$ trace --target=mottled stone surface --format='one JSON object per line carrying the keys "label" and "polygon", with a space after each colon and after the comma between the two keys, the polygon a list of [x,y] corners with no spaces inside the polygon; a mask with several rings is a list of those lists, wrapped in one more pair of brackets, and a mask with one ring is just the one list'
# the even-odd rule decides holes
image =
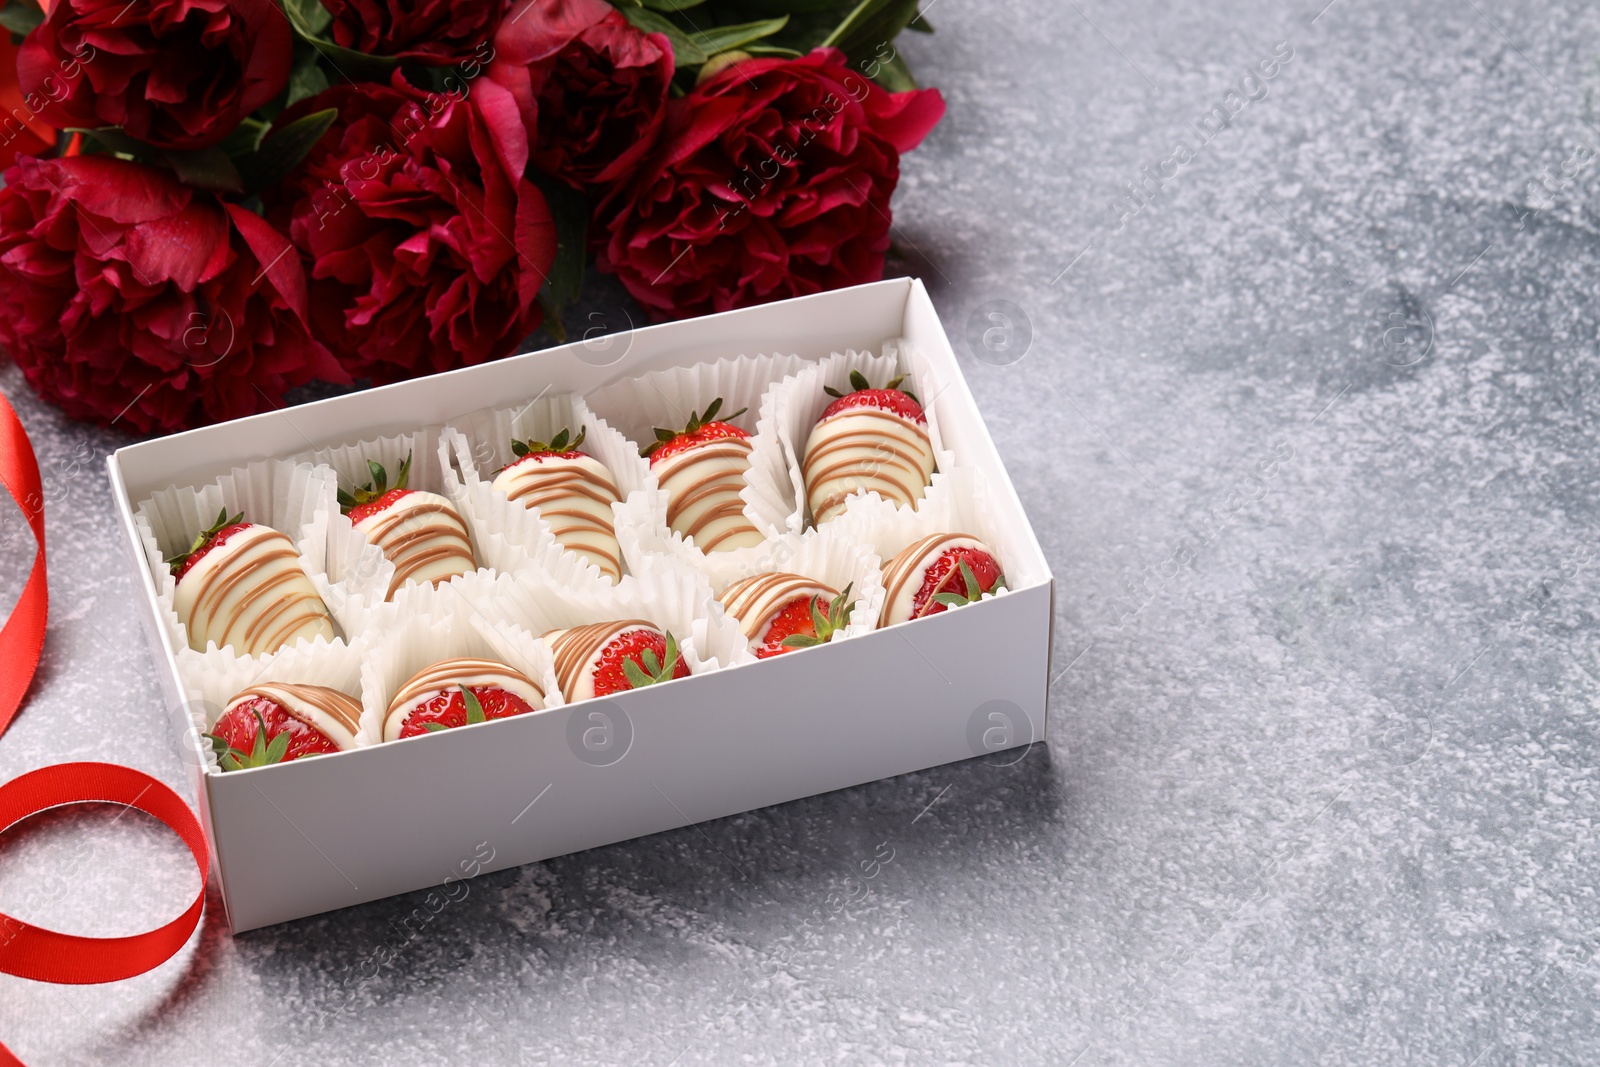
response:
{"label": "mottled stone surface", "polygon": [[[1600,11],[1574,0],[1297,2],[933,4],[937,36],[904,39],[916,69],[946,92],[950,116],[906,165],[896,232],[962,348],[980,305],[1007,300],[1026,315],[1032,343],[1020,360],[967,358],[971,379],[1059,580],[1052,744],[1012,767],[960,764],[483,878],[409,941],[391,925],[418,903],[404,897],[230,939],[214,923],[167,966],[116,987],[63,988],[0,978],[0,1036],[33,1064],[743,1063],[1272,1064],[1591,1064],[1599,1061],[1600,906],[1594,891],[1597,770],[1596,350],[1600,166],[1560,169],[1580,145],[1600,146],[1587,112],[1600,54]],[[75,426],[29,398],[10,371],[0,377],[37,442],[49,485],[55,615],[34,700],[0,745],[0,775],[66,759],[115,758],[182,784],[141,635],[97,457],[124,439]],[[66,812],[5,836],[0,909],[86,933],[130,932],[166,918],[193,885],[180,845],[139,816]],[[1135,214],[1123,184],[1160,172],[1181,140],[1193,154]],[[0,527],[8,597],[27,555],[14,513]],[[1244,77],[1283,41],[1294,55],[1265,86]],[[1231,125],[1204,143],[1194,124],[1231,103]],[[396,958],[372,976],[361,964],[386,943]]]}

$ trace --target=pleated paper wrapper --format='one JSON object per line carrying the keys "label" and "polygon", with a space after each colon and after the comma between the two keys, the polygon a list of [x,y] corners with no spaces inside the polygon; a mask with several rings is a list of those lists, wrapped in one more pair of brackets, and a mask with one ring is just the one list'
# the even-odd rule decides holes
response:
{"label": "pleated paper wrapper", "polygon": [[524,628],[476,609],[457,586],[442,585],[428,593],[416,594],[405,615],[395,615],[371,635],[369,651],[361,663],[362,701],[361,736],[365,745],[382,743],[383,718],[395,693],[418,672],[443,660],[462,657],[482,658],[505,664],[532,679],[543,692],[543,712],[563,705],[549,646]]}
{"label": "pleated paper wrapper", "polygon": [[[715,577],[705,571],[718,597],[734,582],[763,573],[792,573],[817,581],[838,591],[851,587],[852,608],[845,628],[835,634],[833,641],[846,640],[875,630],[884,595],[878,560],[869,546],[852,541],[829,525],[822,528],[809,530],[802,534],[786,534],[768,543],[770,553],[765,559],[748,561],[742,569],[726,565],[731,561],[707,558],[706,567],[716,566]],[[738,663],[755,662],[756,658],[745,640]]]}
{"label": "pleated paper wrapper", "polygon": [[[947,472],[935,473],[919,509],[897,508],[873,494],[853,496],[848,502],[844,514],[827,525],[840,527],[838,533],[849,541],[867,546],[877,557],[880,568],[887,568],[891,560],[903,549],[927,535],[953,533],[973,536],[994,550],[1003,573],[1012,574],[1006,567],[1023,555],[1015,531],[991,520],[992,509],[987,506],[989,491],[985,477],[974,467],[957,467]],[[1005,594],[985,593],[982,599]]]}
{"label": "pleated paper wrapper", "polygon": [[517,458],[510,448],[512,439],[547,441],[565,428],[575,437],[581,427],[586,435],[581,448],[609,470],[622,500],[649,482],[648,465],[634,445],[591,410],[580,395],[552,393],[513,407],[488,408],[454,419],[442,433],[449,450],[444,459],[447,493],[463,512],[487,563],[499,572],[514,572],[530,567],[551,567],[550,551],[568,555],[578,567],[592,571],[592,580],[609,584],[598,568],[556,542],[549,526],[536,509],[514,503],[491,485],[497,472]]}
{"label": "pleated paper wrapper", "polygon": [[562,580],[530,570],[498,576],[491,589],[473,598],[473,607],[484,616],[540,634],[587,624],[639,618],[674,636],[693,675],[738,663],[744,639],[736,624],[714,603],[711,587],[700,573],[662,556],[647,570],[636,572],[615,586],[603,583]]}
{"label": "pleated paper wrapper", "polygon": [[881,387],[898,376],[907,376],[905,384],[923,404],[936,470],[948,470],[955,464],[954,456],[944,448],[933,405],[945,383],[935,381],[914,346],[902,339],[885,342],[882,353],[848,350],[810,364],[773,388],[766,413],[770,420],[770,435],[765,447],[779,449],[788,497],[794,501],[794,508],[785,518],[786,529],[801,530],[810,516],[802,471],[806,445],[813,428],[836,397],[826,393],[827,387],[846,394],[854,390],[849,378],[853,371],[861,372],[874,387]]}
{"label": "pleated paper wrapper", "polygon": [[[285,460],[262,460],[234,470],[203,486],[173,486],[156,492],[138,504],[133,517],[156,589],[159,606],[174,649],[189,649],[187,630],[175,611],[176,582],[165,559],[189,548],[199,533],[215,523],[218,513],[225,508],[229,516],[242,513],[243,521],[266,525],[287,535],[296,545],[302,567],[313,577],[323,558],[331,516],[338,513],[333,475],[329,468]],[[327,643],[319,636],[314,643]]]}
{"label": "pleated paper wrapper", "polygon": [[[717,417],[752,433],[751,462],[742,496],[745,515],[765,537],[775,537],[789,529],[789,518],[795,506],[781,448],[769,440],[773,432],[767,415],[768,395],[776,385],[814,363],[795,355],[739,356],[686,367],[675,367],[606,385],[588,395],[589,406],[639,448],[655,442],[654,428],[679,429],[687,423],[691,412],[701,413],[720,396],[723,402]],[[665,495],[649,498],[646,505],[659,513],[661,527],[666,528]],[[659,488],[647,467],[646,490]],[[743,408],[747,410],[737,418],[722,418]]]}
{"label": "pleated paper wrapper", "polygon": [[[368,642],[358,637],[349,642],[301,642],[272,653],[256,656],[239,656],[229,648],[216,649],[204,654],[186,648],[177,655],[178,668],[188,699],[183,709],[189,729],[185,731],[183,759],[189,761],[191,748],[210,773],[220,773],[216,755],[200,734],[211,731],[228,704],[245,689],[261,683],[278,682],[326,686],[359,700],[362,695],[361,669]],[[370,743],[358,732],[356,739],[357,748]]]}

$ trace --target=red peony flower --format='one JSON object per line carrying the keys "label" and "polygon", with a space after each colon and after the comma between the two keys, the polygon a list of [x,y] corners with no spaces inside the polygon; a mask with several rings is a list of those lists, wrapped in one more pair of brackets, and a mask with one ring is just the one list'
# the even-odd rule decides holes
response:
{"label": "red peony flower", "polygon": [[664,35],[642,33],[605,0],[525,0],[503,23],[494,41],[495,60],[488,74],[513,93],[531,139],[530,154],[535,167],[580,189],[595,183],[609,183],[628,176],[654,144],[662,124],[674,62],[670,43]]}
{"label": "red peony flower", "polygon": [[22,157],[6,174],[0,194],[0,339],[36,391],[74,417],[117,424],[139,432],[163,431],[250,414],[278,404],[284,390],[318,377],[335,382],[350,381],[325,349],[307,334],[305,277],[287,239],[257,215],[182,185],[168,171],[102,156],[40,159]]}
{"label": "red peony flower", "polygon": [[879,279],[889,241],[890,198],[898,180],[899,155],[918,144],[943,115],[944,103],[936,89],[890,93],[849,68],[839,50],[821,49],[797,59],[749,59],[731,65],[668,106],[667,128],[655,153],[640,166],[638,180],[600,206],[596,227],[608,235],[598,254],[599,267],[616,273],[629,291],[656,317],[678,317],[717,311]]}
{"label": "red peony flower", "polygon": [[407,58],[437,65],[446,65],[474,58],[485,62],[493,56],[488,47],[499,25],[504,8],[502,0],[323,0],[323,6],[334,16],[329,31],[335,44],[373,55]]}
{"label": "red peony flower", "polygon": [[285,227],[311,268],[312,329],[354,375],[388,381],[486,361],[510,354],[542,321],[536,297],[555,256],[555,228],[542,193],[523,177],[527,156],[526,136],[509,93],[486,78],[474,84],[467,100],[411,89],[397,73],[392,87],[366,84],[335,87],[284,112],[280,124],[312,111],[336,107],[340,118],[300,165],[271,195],[268,216]]}
{"label": "red peony flower", "polygon": [[25,38],[18,57],[19,81],[24,92],[43,101],[42,116],[60,127],[120,126],[133,137],[164,149],[197,149],[216,144],[235,129],[241,119],[276,96],[286,86],[291,67],[292,35],[285,14],[273,0],[56,0],[43,23]]}
{"label": "red peony flower", "polygon": [[0,169],[9,168],[19,155],[38,155],[55,144],[56,130],[41,118],[35,109],[43,106],[36,98],[31,108],[17,81],[17,63],[18,47],[12,43],[10,33],[0,33]]}

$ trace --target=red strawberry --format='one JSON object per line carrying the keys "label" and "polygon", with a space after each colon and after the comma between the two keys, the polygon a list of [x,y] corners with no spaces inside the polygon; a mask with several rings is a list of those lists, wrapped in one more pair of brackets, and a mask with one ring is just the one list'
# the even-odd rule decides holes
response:
{"label": "red strawberry", "polygon": [[945,611],[949,607],[961,606],[978,601],[983,594],[994,592],[1004,587],[1004,576],[996,559],[988,552],[971,546],[950,548],[925,569],[923,583],[914,596],[912,618],[920,618]]}
{"label": "red strawberry", "polygon": [[293,715],[279,703],[264,696],[256,696],[235,703],[219,718],[211,733],[205,735],[218,755],[220,766],[226,771],[269,765],[304,757],[340,751],[338,745],[324,733]]}
{"label": "red strawberry", "polygon": [[825,388],[826,393],[837,398],[823,411],[822,420],[852,408],[873,407],[889,411],[920,425],[926,425],[925,413],[916,396],[908,390],[898,388],[906,376],[895,377],[882,388],[874,388],[860,371],[851,371],[850,382],[855,391],[845,394],[831,388]]}
{"label": "red strawberry", "polygon": [[755,654],[759,658],[767,658],[798,649],[823,644],[830,640],[836,632],[844,628],[855,602],[850,600],[851,585],[847,585],[843,591],[829,601],[820,596],[795,598],[774,615]]}
{"label": "red strawberry", "polygon": [[456,686],[411,709],[398,736],[403,738],[525,713],[536,710],[519,696],[494,686]]}
{"label": "red strawberry", "polygon": [[641,627],[622,632],[605,646],[593,671],[593,684],[596,697],[638,688],[668,680],[690,676],[689,666],[680,656],[675,638],[671,634]]}
{"label": "red strawberry", "polygon": [[396,471],[394,488],[388,488],[389,477],[385,468],[375,461],[368,460],[368,466],[372,476],[372,481],[347,493],[342,489],[338,491],[337,498],[342,510],[354,525],[369,517],[390,507],[397,501],[414,491],[407,489],[412,457],[410,453]]}
{"label": "red strawberry", "polygon": [[548,458],[576,459],[586,456],[579,449],[586,435],[586,426],[569,442],[570,431],[564,428],[547,443],[531,440],[525,442],[513,439],[511,443],[512,451],[517,458],[500,470],[512,469],[529,460],[541,461]]}
{"label": "red strawberry", "polygon": [[229,518],[224,507],[212,525],[199,533],[189,549],[166,560],[175,578],[180,579],[206,554],[223,544],[236,533],[249,528],[252,524],[242,522],[242,513]]}
{"label": "red strawberry", "polygon": [[[657,440],[641,451],[641,455],[648,457],[652,466],[667,456],[685,451],[714,440],[732,438],[748,438],[751,434],[726,421],[718,421],[714,418],[723,403],[722,398],[716,398],[701,415],[692,412],[685,429],[676,431],[659,428],[654,430]],[[729,419],[736,418],[748,409],[742,409],[729,415]]]}

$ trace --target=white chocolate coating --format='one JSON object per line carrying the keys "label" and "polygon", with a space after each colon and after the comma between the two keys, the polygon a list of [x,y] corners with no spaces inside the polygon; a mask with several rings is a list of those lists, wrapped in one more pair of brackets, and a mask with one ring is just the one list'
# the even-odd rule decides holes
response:
{"label": "white chocolate coating", "polygon": [[902,507],[921,499],[934,471],[934,453],[926,428],[893,412],[873,407],[848,408],[817,422],[807,441],[801,470],[814,523],[820,525],[842,513],[848,496],[860,491],[876,491],[884,499]]}
{"label": "white chocolate coating", "polygon": [[752,652],[761,647],[776,615],[796,599],[821,596],[825,601],[831,601],[839,592],[824,584],[796,574],[774,572],[755,575],[730,584],[718,597],[730,616],[738,621]]}
{"label": "white chocolate coating", "polygon": [[365,517],[353,527],[370,542],[375,544],[396,567],[386,599],[408,582],[436,584],[477,569],[466,526],[449,501],[443,496],[429,492],[415,491],[406,494],[388,507]]}
{"label": "white chocolate coating", "polygon": [[933,534],[913,543],[896,555],[883,569],[883,582],[886,594],[879,621],[879,628],[913,619],[914,598],[924,582],[927,569],[944,553],[954,548],[976,548],[993,556],[993,551],[980,540],[965,534]]}
{"label": "white chocolate coating", "polygon": [[469,657],[444,660],[433,664],[419,672],[401,686],[392,699],[384,717],[383,738],[385,742],[397,740],[410,714],[421,705],[458,686],[499,688],[520,698],[536,711],[544,709],[544,693],[536,682],[505,664],[494,661]]}
{"label": "white chocolate coating", "polygon": [[295,546],[285,534],[264,525],[250,525],[205,554],[177,581],[173,606],[187,633],[190,647],[202,653],[213,640],[220,647],[231,647],[237,655],[257,655],[274,651],[297,640],[312,640],[319,635],[331,641],[335,635],[329,613],[304,570]]}
{"label": "white chocolate coating", "polygon": [[280,705],[294,717],[314,728],[333,741],[341,752],[354,748],[362,709],[360,702],[339,690],[323,686],[293,683],[261,683],[246,689],[230,701],[223,714],[229,714],[237,704],[261,696]]}
{"label": "white chocolate coating", "polygon": [[548,523],[556,540],[598,567],[614,584],[621,576],[621,552],[615,533],[612,505],[618,501],[618,490],[607,468],[588,454],[571,457],[553,454],[525,458],[502,470],[493,481],[492,488],[505,494],[509,500],[537,510]]}
{"label": "white chocolate coating", "polygon": [[556,675],[566,700],[571,703],[595,697],[594,673],[607,646],[618,636],[635,629],[646,629],[659,634],[659,629],[646,620],[633,619],[589,624],[545,633],[542,638],[550,644],[554,657]]}
{"label": "white chocolate coating", "polygon": [[668,494],[668,526],[690,538],[702,552],[723,551],[760,544],[764,538],[745,515],[741,493],[745,486],[752,445],[748,438],[718,438],[670,455],[651,465],[660,487]]}

